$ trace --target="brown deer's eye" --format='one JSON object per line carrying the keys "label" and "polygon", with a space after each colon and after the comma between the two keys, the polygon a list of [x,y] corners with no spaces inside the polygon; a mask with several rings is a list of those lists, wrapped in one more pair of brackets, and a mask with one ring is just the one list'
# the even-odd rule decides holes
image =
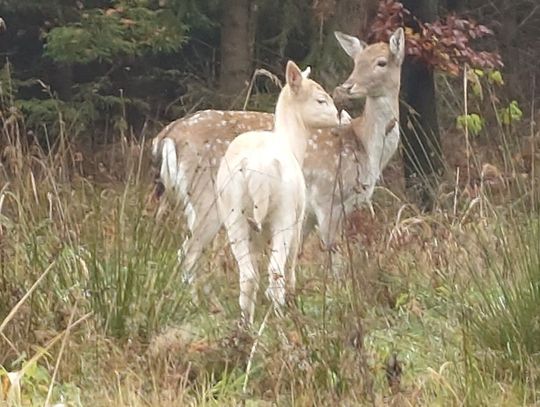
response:
{"label": "brown deer's eye", "polygon": [[385,60],[380,60],[377,62],[377,66],[381,67],[385,67],[387,65],[387,61]]}

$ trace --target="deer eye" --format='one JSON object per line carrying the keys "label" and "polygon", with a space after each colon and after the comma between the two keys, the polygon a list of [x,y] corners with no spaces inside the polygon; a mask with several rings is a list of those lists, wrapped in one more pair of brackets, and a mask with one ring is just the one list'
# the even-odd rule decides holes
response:
{"label": "deer eye", "polygon": [[387,61],[385,60],[380,60],[377,62],[377,66],[381,67],[385,67],[387,65]]}
{"label": "deer eye", "polygon": [[322,105],[325,104],[327,104],[327,101],[324,99],[317,99],[317,102]]}

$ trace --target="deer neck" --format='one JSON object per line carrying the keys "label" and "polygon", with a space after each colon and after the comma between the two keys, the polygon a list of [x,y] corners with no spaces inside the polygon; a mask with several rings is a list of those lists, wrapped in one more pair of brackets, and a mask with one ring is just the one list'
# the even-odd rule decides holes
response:
{"label": "deer neck", "polygon": [[302,119],[300,114],[293,104],[290,89],[285,88],[280,95],[276,106],[274,136],[277,142],[281,143],[289,147],[301,167],[302,167],[307,147],[307,140],[310,134],[309,130]]}
{"label": "deer neck", "polygon": [[383,160],[383,156],[385,149],[385,142],[388,131],[388,126],[399,121],[399,106],[398,91],[375,97],[367,97],[360,132],[360,139],[367,153],[371,175],[378,178]]}

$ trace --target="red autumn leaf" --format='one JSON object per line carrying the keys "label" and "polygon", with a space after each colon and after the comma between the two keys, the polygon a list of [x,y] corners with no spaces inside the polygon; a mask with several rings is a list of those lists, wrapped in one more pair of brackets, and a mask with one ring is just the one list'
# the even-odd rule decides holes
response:
{"label": "red autumn leaf", "polygon": [[[473,67],[483,68],[487,67],[494,68],[503,66],[500,55],[496,53],[475,50],[470,44],[472,40],[493,34],[492,30],[474,21],[451,14],[444,18],[431,23],[420,23],[400,2],[393,0],[381,0],[379,4],[376,20],[371,28],[369,41],[387,41],[393,31],[400,26],[405,26],[407,46],[406,53],[412,57],[420,59],[433,68],[437,68],[452,75],[458,75],[462,65],[467,64]],[[416,27],[418,32],[413,32],[411,27]]]}

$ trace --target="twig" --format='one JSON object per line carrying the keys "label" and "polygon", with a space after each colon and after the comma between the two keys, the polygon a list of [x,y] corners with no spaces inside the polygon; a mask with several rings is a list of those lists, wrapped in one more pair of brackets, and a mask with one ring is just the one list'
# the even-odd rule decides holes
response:
{"label": "twig", "polygon": [[452,221],[453,223],[457,215],[457,210],[458,192],[458,188],[460,177],[460,169],[459,165],[456,169],[456,176],[454,189],[453,210],[453,217],[454,219]]}
{"label": "twig", "polygon": [[521,28],[538,10],[540,7],[539,5],[536,5],[532,11],[519,23],[516,30]]}
{"label": "twig", "polygon": [[55,263],[56,262],[52,262],[36,281],[23,297],[19,301],[6,317],[0,325],[0,334],[2,333],[6,326],[13,318],[19,309],[41,282],[50,271]]}
{"label": "twig", "polygon": [[[31,359],[27,361],[19,371],[12,372],[8,372],[7,375],[10,382],[10,387],[7,396],[8,405],[21,405],[20,401],[21,397],[21,380],[24,376],[29,368],[41,358],[59,339],[63,337],[66,331],[64,331],[55,336],[45,347],[40,349]],[[76,326],[88,318],[93,313],[89,312],[80,318],[69,327],[72,328]]]}
{"label": "twig", "polygon": [[262,68],[260,68],[255,70],[248,87],[246,96],[242,110],[246,110],[249,101],[256,77],[259,76],[265,76],[268,78],[281,89],[283,86],[279,78],[267,70]]}
{"label": "twig", "polygon": [[0,337],[5,340],[8,345],[18,356],[19,358],[21,355],[20,353],[15,346],[5,335],[6,334],[0,333]]}
{"label": "twig", "polygon": [[245,394],[247,390],[248,381],[256,349],[258,345],[261,336],[266,325],[266,323],[272,309],[272,305],[270,305],[266,314],[261,324],[256,337],[252,346],[246,369],[246,372],[244,381],[242,391]]}
{"label": "twig", "polygon": [[[535,130],[535,126],[539,126],[535,121],[534,115],[535,111],[535,103],[536,81],[536,74],[532,78],[532,96],[533,94],[531,105],[530,135],[531,139],[531,191],[535,191],[536,167],[536,149]],[[531,203],[534,207],[535,203],[535,198],[536,194],[533,192],[531,195],[532,202]]]}
{"label": "twig", "polygon": [[44,407],[49,407],[50,398],[52,397],[52,393],[55,381],[60,364],[61,359],[66,346],[70,331],[73,325],[72,324],[75,313],[77,309],[77,301],[76,301],[72,310],[69,320],[68,325],[64,333],[64,335],[53,373],[50,383],[46,399],[44,403]]}
{"label": "twig", "polygon": [[[465,63],[463,70],[464,71],[463,76],[464,105],[465,120],[467,120],[468,115],[468,76],[467,78],[468,71],[468,67]],[[464,128],[465,131],[466,147],[467,175],[467,185],[471,182],[470,174],[470,146],[468,126],[468,122],[466,121]]]}

